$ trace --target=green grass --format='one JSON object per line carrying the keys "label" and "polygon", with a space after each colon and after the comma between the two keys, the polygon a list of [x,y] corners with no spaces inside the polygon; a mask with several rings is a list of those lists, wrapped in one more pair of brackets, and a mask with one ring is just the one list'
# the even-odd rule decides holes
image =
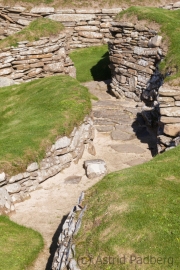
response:
{"label": "green grass", "polygon": [[[83,223],[80,232],[75,239],[77,256],[81,265],[81,269],[118,269],[122,270],[127,269],[164,269],[162,270],[171,269],[180,269],[180,260],[179,256],[180,252],[180,196],[180,165],[179,161],[180,157],[180,146],[154,158],[150,162],[127,169],[109,174],[87,192],[86,196],[86,201],[88,208],[83,219]],[[139,264],[136,262],[128,264],[129,258],[133,254],[137,257],[143,258],[149,256],[166,259],[162,264]],[[112,264],[102,264],[103,257],[110,256],[115,258],[125,255],[127,265],[121,264],[117,265],[117,260]],[[94,257],[94,264],[97,260],[98,255],[101,257],[95,265],[88,266],[89,262],[88,255]],[[85,257],[83,266],[82,259],[83,255]]]}
{"label": "green grass", "polygon": [[107,45],[104,45],[100,46],[96,46],[83,49],[77,49],[70,53],[70,57],[74,63],[74,64],[76,68],[77,75],[77,79],[81,82],[85,82],[94,80],[98,81],[101,80],[105,80],[111,78],[111,75],[110,70],[108,66],[109,62],[109,57]]}
{"label": "green grass", "polygon": [[9,218],[5,216],[0,216],[0,269],[5,270],[25,270],[27,266],[31,265],[43,247],[43,240],[41,235],[37,232],[33,230],[19,225],[9,220]]}
{"label": "green grass", "polygon": [[42,37],[48,37],[54,35],[58,35],[64,28],[64,26],[59,22],[51,20],[47,18],[38,18],[30,23],[29,26],[28,26],[24,28],[20,31],[0,41],[0,48],[2,48],[12,46],[16,46],[19,44],[16,42],[28,40],[29,41],[35,41]]}
{"label": "green grass", "polygon": [[[180,10],[172,11],[161,9],[146,7],[132,7],[120,13],[117,17],[120,21],[125,15],[130,21],[132,16],[137,16],[138,20],[144,20],[157,23],[160,25],[160,30],[159,34],[163,36],[163,37],[168,43],[168,52],[165,58],[160,67],[161,67],[162,72],[166,72],[168,70],[172,70],[173,72],[172,76],[168,77],[168,80],[172,80],[177,78],[180,77]],[[147,25],[148,27],[148,22]]]}
{"label": "green grass", "polygon": [[14,85],[9,87],[0,88],[0,98],[1,102],[0,113],[0,171],[4,171],[9,174],[13,174],[20,171],[23,171],[28,163],[42,158],[46,148],[52,144],[58,136],[69,135],[74,126],[78,125],[90,111],[91,106],[90,101],[90,95],[87,89],[80,85],[78,81],[68,76],[53,76],[48,78],[40,79],[18,85]]}

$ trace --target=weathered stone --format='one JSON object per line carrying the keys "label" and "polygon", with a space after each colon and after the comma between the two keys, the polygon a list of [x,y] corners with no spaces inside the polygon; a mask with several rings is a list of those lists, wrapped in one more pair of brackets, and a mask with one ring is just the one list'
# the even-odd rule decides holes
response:
{"label": "weathered stone", "polygon": [[74,30],[79,31],[99,31],[99,28],[96,26],[79,26],[74,28],[76,29]]}
{"label": "weathered stone", "polygon": [[159,91],[158,91],[160,96],[164,96],[167,97],[171,96],[169,97],[173,96],[172,97],[180,95],[180,89],[172,89],[169,87],[165,86],[161,86],[159,89]]}
{"label": "weathered stone", "polygon": [[72,175],[74,176],[70,176],[66,178],[65,177],[64,183],[67,184],[77,184],[81,181],[82,177],[83,176],[78,176]]}
{"label": "weathered stone", "polygon": [[[48,53],[56,51],[61,47],[58,45],[52,45],[54,46],[50,46],[48,47],[43,49],[43,53]],[[37,54],[38,54],[38,53],[37,52]]]}
{"label": "weathered stone", "polygon": [[0,183],[6,180],[6,176],[4,172],[2,173],[0,173]]}
{"label": "weathered stone", "polygon": [[0,214],[4,214],[5,212],[5,214],[11,211],[12,210],[14,210],[11,198],[9,194],[5,188],[3,187],[1,188],[0,189]]}
{"label": "weathered stone", "polygon": [[91,20],[95,18],[97,16],[94,14],[55,14],[47,16],[47,18],[57,21],[64,22],[71,21],[69,22],[73,21],[77,22],[83,20]]}
{"label": "weathered stone", "polygon": [[27,168],[27,172],[31,172],[35,171],[39,169],[39,166],[37,162],[33,162],[35,163],[31,163]]}
{"label": "weathered stone", "polygon": [[31,22],[31,21],[23,19],[18,19],[17,23],[23,25],[24,26],[28,26]]}
{"label": "weathered stone", "polygon": [[178,107],[180,106],[180,101],[175,101],[175,106],[179,106]]}
{"label": "weathered stone", "polygon": [[4,77],[0,77],[0,87],[11,86],[9,85],[14,85],[15,83],[12,79]]}
{"label": "weathered stone", "polygon": [[134,24],[129,22],[112,22],[112,26],[121,27],[130,28],[134,28]]}
{"label": "weathered stone", "polygon": [[149,49],[144,48],[135,46],[134,50],[134,54],[146,56],[156,56],[158,53],[158,49],[153,49],[149,48]]}
{"label": "weathered stone", "polygon": [[175,137],[179,135],[180,135],[180,123],[175,123],[173,124],[167,124],[164,126],[164,130],[163,130],[165,134],[171,136]]}
{"label": "weathered stone", "polygon": [[69,146],[71,142],[71,139],[65,136],[61,138],[56,141],[54,145],[54,149],[56,150],[64,148]]}
{"label": "weathered stone", "polygon": [[38,13],[36,14],[41,13],[48,13],[46,14],[50,13],[54,13],[55,9],[52,7],[35,7],[31,9],[30,12],[31,13]]}
{"label": "weathered stone", "polygon": [[59,62],[60,63],[54,63],[45,65],[44,68],[45,71],[56,73],[57,72],[63,72],[64,71],[64,67],[63,63]]}
{"label": "weathered stone", "polygon": [[43,71],[43,69],[41,68],[37,68],[33,71],[32,71],[27,74],[29,78],[30,77],[35,77]]}
{"label": "weathered stone", "polygon": [[18,193],[21,189],[21,185],[18,183],[12,183],[14,184],[9,184],[5,186],[5,188],[8,192],[10,194],[14,193]]}
{"label": "weathered stone", "polygon": [[176,2],[173,4],[173,8],[180,8],[180,1]]}
{"label": "weathered stone", "polygon": [[129,153],[142,154],[146,151],[140,147],[139,147],[134,144],[121,144],[119,145],[111,145],[111,149],[112,148],[116,151],[122,153]]}
{"label": "weathered stone", "polygon": [[0,76],[2,76],[10,74],[12,71],[12,69],[10,68],[7,68],[0,70]]}
{"label": "weathered stone", "polygon": [[171,117],[161,116],[160,118],[160,122],[163,123],[167,124],[170,123],[180,123],[180,117]]}
{"label": "weathered stone", "polygon": [[89,153],[94,156],[96,155],[96,152],[93,142],[90,141],[88,144],[88,153]]}
{"label": "weathered stone", "polygon": [[60,166],[61,165],[65,165],[66,163],[70,163],[72,160],[72,155],[69,153],[66,154],[58,157],[59,161]]}
{"label": "weathered stone", "polygon": [[13,183],[20,180],[24,178],[23,174],[21,172],[20,174],[13,176],[9,179],[9,183]]}
{"label": "weathered stone", "polygon": [[162,36],[157,35],[153,37],[149,40],[148,45],[148,46],[153,48],[156,47],[160,46],[161,45],[162,37]]}
{"label": "weathered stone", "polygon": [[86,38],[99,39],[103,38],[103,34],[101,33],[86,31],[81,31],[80,30],[79,35]]}
{"label": "weathered stone", "polygon": [[88,160],[84,162],[84,164],[86,171],[87,177],[91,179],[101,176],[107,173],[107,167],[105,161],[104,161],[100,159],[96,159],[94,160]]}
{"label": "weathered stone", "polygon": [[162,143],[166,145],[166,146],[170,146],[171,144],[172,138],[164,135],[160,135],[159,137],[160,143]]}
{"label": "weathered stone", "polygon": [[160,114],[164,116],[176,117],[180,117],[180,111],[178,107],[170,107],[166,108],[160,108]]}

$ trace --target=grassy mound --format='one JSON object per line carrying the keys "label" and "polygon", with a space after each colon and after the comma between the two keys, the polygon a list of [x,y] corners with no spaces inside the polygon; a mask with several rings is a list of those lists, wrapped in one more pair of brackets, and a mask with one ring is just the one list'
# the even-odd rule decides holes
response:
{"label": "grassy mound", "polygon": [[12,270],[18,270],[27,269],[26,267],[30,265],[34,261],[38,254],[43,248],[43,240],[41,236],[38,232],[33,231],[32,229],[26,228],[15,223],[9,220],[9,218],[4,216],[0,216],[0,269],[7,270],[11,269]]}
{"label": "grassy mound", "polygon": [[148,22],[154,22],[159,24],[160,26],[160,33],[158,34],[162,35],[168,44],[168,52],[164,60],[160,65],[161,71],[165,73],[169,70],[173,71],[172,76],[171,76],[167,78],[167,80],[171,80],[176,79],[180,77],[180,21],[180,10],[173,11],[162,9],[153,8],[147,7],[132,7],[120,13],[117,17],[120,21],[125,15],[127,19],[131,20],[134,16],[136,16],[138,20],[145,20],[147,21],[147,25],[148,27]]}
{"label": "grassy mound", "polygon": [[24,28],[20,31],[0,41],[0,48],[8,47],[10,46],[14,46],[16,47],[18,45],[17,42],[28,40],[29,41],[35,41],[42,37],[48,37],[54,35],[58,35],[64,28],[64,26],[59,22],[51,20],[47,18],[38,18],[30,23],[29,26],[28,26]]}
{"label": "grassy mound", "polygon": [[[144,269],[171,269],[175,270],[180,268],[180,261],[179,257],[180,247],[180,229],[179,225],[180,219],[179,212],[180,214],[180,165],[179,161],[180,157],[180,147],[176,148],[156,157],[147,163],[107,175],[106,177],[87,192],[86,199],[88,206],[87,212],[83,218],[83,225],[78,236],[76,238],[77,256],[81,269]],[[89,260],[92,256],[92,261]]]}
{"label": "grassy mound", "polygon": [[0,98],[1,102],[0,113],[0,171],[4,171],[11,174],[24,170],[29,162],[41,159],[43,157],[45,150],[58,136],[69,135],[75,125],[81,122],[85,116],[90,110],[90,96],[87,89],[79,84],[77,80],[67,76],[53,76],[48,78],[40,79],[27,83],[0,88]]}
{"label": "grassy mound", "polygon": [[100,46],[96,46],[83,49],[77,49],[70,53],[70,57],[74,63],[74,64],[76,68],[77,75],[77,79],[81,82],[85,82],[93,80],[99,81],[100,80],[105,80],[111,78],[111,73],[109,67],[108,68],[109,62],[109,57],[107,45],[104,45]]}

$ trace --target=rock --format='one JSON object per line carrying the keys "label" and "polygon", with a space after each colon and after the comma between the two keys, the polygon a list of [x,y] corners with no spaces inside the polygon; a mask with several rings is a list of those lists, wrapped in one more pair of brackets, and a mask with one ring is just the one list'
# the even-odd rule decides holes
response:
{"label": "rock", "polygon": [[67,163],[70,163],[72,160],[72,155],[69,153],[58,157],[59,163],[59,164],[63,166],[64,165]]}
{"label": "rock", "polygon": [[55,9],[52,7],[35,7],[31,9],[30,12],[31,13],[38,13],[36,14],[43,13],[54,13]]}
{"label": "rock", "polygon": [[[180,117],[180,112],[179,107],[168,107],[166,108],[160,108],[160,115],[174,117]],[[178,119],[177,120],[178,122]]]}
{"label": "rock", "polygon": [[172,89],[169,87],[165,86],[161,86],[158,91],[159,92],[159,96],[172,97],[180,95],[180,89]]}
{"label": "rock", "polygon": [[[0,71],[0,76],[2,76],[10,74],[12,72],[12,68],[5,68],[1,70]],[[10,85],[12,85],[11,83]]]}
{"label": "rock", "polygon": [[92,179],[106,174],[107,173],[107,169],[105,161],[104,161],[100,159],[97,159],[93,160],[88,160],[84,162],[84,165],[86,170],[86,174],[88,178]]}
{"label": "rock", "polygon": [[171,144],[172,138],[164,135],[160,135],[159,138],[160,143],[162,143],[167,146],[170,146]]}
{"label": "rock", "polygon": [[120,130],[114,130],[113,132],[112,130],[111,137],[113,140],[120,140],[124,141],[131,140],[135,138],[135,134],[131,134],[124,132]]}
{"label": "rock", "polygon": [[64,22],[68,22],[68,21],[72,22],[74,21],[76,22],[84,20],[86,21],[87,20],[91,20],[95,18],[97,16],[94,14],[55,14],[47,16],[47,18],[57,21]]}
{"label": "rock", "polygon": [[12,210],[14,210],[13,204],[10,196],[6,189],[3,187],[1,188],[0,189],[0,214],[6,214],[10,212]]}
{"label": "rock", "polygon": [[156,47],[160,46],[161,45],[162,37],[162,36],[157,35],[153,37],[149,40],[148,45],[148,46],[153,48]]}
{"label": "rock", "polygon": [[80,268],[79,268],[75,259],[71,259],[69,262],[68,266],[70,267],[67,267],[71,270],[80,270]]}
{"label": "rock", "polygon": [[101,125],[102,126],[96,126],[94,127],[98,130],[96,131],[103,132],[109,132],[113,130],[113,125],[109,125],[105,126]]}
{"label": "rock", "polygon": [[8,193],[12,194],[13,193],[19,193],[17,192],[21,191],[21,185],[19,183],[15,183],[13,184],[9,184],[5,186],[5,188],[8,192]]}
{"label": "rock", "polygon": [[176,123],[178,124],[167,124],[164,126],[164,130],[163,130],[165,134],[171,136],[175,137],[179,135],[180,135],[180,123]]}
{"label": "rock", "polygon": [[170,123],[180,123],[180,118],[178,117],[171,117],[161,116],[160,118],[160,122],[163,123],[169,124]]}
{"label": "rock", "polygon": [[176,2],[173,4],[173,8],[180,8],[180,1]]}
{"label": "rock", "polygon": [[18,19],[17,23],[23,25],[24,26],[28,26],[31,22],[31,21],[23,19]]}
{"label": "rock", "polygon": [[72,175],[74,176],[70,176],[66,178],[65,177],[64,183],[67,184],[77,184],[81,181],[82,177],[83,176],[76,176]]}
{"label": "rock", "polygon": [[74,28],[76,29],[74,30],[79,31],[99,31],[99,28],[96,26],[79,26]]}
{"label": "rock", "polygon": [[48,64],[44,66],[44,70],[47,72],[53,72],[54,73],[59,72],[63,72],[64,71],[64,67],[63,63],[59,62],[60,63],[56,63]]}
{"label": "rock", "polygon": [[101,33],[94,32],[90,31],[92,32],[88,31],[80,31],[78,34],[83,37],[91,39],[99,39],[103,38],[103,34]]}
{"label": "rock", "polygon": [[90,141],[88,144],[88,153],[89,153],[94,156],[96,155],[96,151],[94,145],[93,146],[93,142]]}
{"label": "rock", "polygon": [[0,174],[0,183],[6,180],[6,176],[4,172]]}
{"label": "rock", "polygon": [[71,139],[66,136],[65,136],[61,138],[56,141],[54,145],[54,149],[56,150],[64,148],[69,146],[71,142]]}
{"label": "rock", "polygon": [[24,177],[22,173],[19,174],[14,176],[13,176],[9,179],[9,183],[13,183],[17,181],[22,180]]}
{"label": "rock", "polygon": [[35,171],[39,169],[39,166],[37,162],[35,162],[31,164],[27,167],[27,172],[31,172]]}
{"label": "rock", "polygon": [[140,147],[139,147],[134,144],[121,144],[123,145],[119,144],[121,145],[111,145],[111,148],[118,152],[123,153],[129,153],[142,154],[146,151]]}

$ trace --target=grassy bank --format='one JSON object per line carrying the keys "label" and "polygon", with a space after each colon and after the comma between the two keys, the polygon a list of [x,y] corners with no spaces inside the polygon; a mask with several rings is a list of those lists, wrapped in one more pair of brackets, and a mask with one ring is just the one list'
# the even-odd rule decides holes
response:
{"label": "grassy bank", "polygon": [[117,17],[121,21],[125,16],[127,20],[132,21],[136,16],[138,20],[147,20],[147,27],[150,22],[154,22],[160,24],[160,30],[159,34],[163,36],[163,40],[164,39],[168,45],[168,51],[166,56],[164,60],[160,65],[161,71],[165,73],[168,71],[172,71],[172,75],[166,79],[168,80],[172,80],[176,79],[180,77],[180,40],[180,10],[173,11],[161,9],[146,7],[132,7],[120,13]]}
{"label": "grassy bank", "polygon": [[101,46],[96,46],[88,48],[74,50],[74,51],[70,53],[70,57],[74,63],[74,64],[76,68],[77,75],[77,79],[81,82],[85,82],[94,80],[98,81],[101,80],[105,80],[111,78],[111,73],[109,67],[108,68],[109,62],[109,57],[107,45],[103,45]]}
{"label": "grassy bank", "polygon": [[12,270],[21,270],[26,269],[27,266],[31,265],[43,247],[43,241],[42,237],[39,233],[32,230],[33,229],[26,228],[15,223],[9,220],[9,218],[4,216],[0,216],[0,269],[7,270],[11,269]]}
{"label": "grassy bank", "polygon": [[144,6],[148,5],[157,6],[161,3],[170,3],[166,0],[164,1],[160,0],[154,1],[154,0],[149,3],[149,1],[145,0],[142,1],[138,0],[125,0],[127,1],[121,0],[101,0],[95,1],[79,0],[75,1],[71,0],[20,0],[1,0],[1,2],[5,5],[9,4],[12,5],[19,3],[21,3],[21,5],[25,5],[31,7],[34,5],[44,5],[56,7],[65,7],[74,8],[93,7],[91,8],[98,7],[104,8],[109,7],[115,7],[113,6],[120,7],[125,7],[135,5],[139,5]]}
{"label": "grassy bank", "polygon": [[53,77],[35,80],[31,82],[18,85],[14,85],[9,87],[0,88],[0,98],[1,102],[0,113],[0,171],[4,171],[10,174],[24,170],[29,162],[37,160],[43,157],[45,149],[59,136],[69,135],[75,125],[81,122],[86,114],[88,114],[90,110],[90,97],[87,89],[80,85],[78,81],[68,76],[51,76]]}
{"label": "grassy bank", "polygon": [[64,28],[64,26],[59,22],[55,21],[45,18],[38,18],[30,23],[29,26],[26,27],[22,30],[0,41],[0,48],[8,47],[10,46],[14,46],[16,47],[18,45],[17,42],[28,40],[29,41],[34,41],[38,40],[42,37],[48,37],[54,35],[58,35]]}
{"label": "grassy bank", "polygon": [[[87,212],[83,218],[83,224],[80,232],[76,239],[77,255],[81,269],[143,269],[171,269],[175,270],[180,268],[180,261],[179,257],[180,249],[180,229],[179,225],[180,219],[179,215],[180,211],[180,200],[179,196],[180,190],[180,165],[179,161],[180,157],[180,146],[174,149],[156,157],[151,161],[147,163],[107,175],[106,177],[87,192],[86,199],[88,206]],[[125,265],[123,258],[120,263],[117,259],[125,257]],[[89,257],[94,258],[91,264]],[[149,256],[149,265],[148,258],[144,259]]]}

